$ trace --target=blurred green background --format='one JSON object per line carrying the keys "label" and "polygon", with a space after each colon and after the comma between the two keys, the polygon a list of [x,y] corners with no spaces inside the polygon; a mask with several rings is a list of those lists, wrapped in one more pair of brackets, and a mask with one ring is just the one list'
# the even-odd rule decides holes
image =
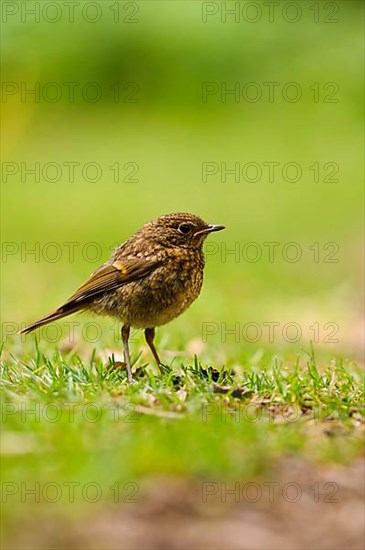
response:
{"label": "blurred green background", "polygon": [[[110,256],[111,249],[145,222],[166,212],[187,211],[199,214],[207,221],[226,225],[226,232],[210,236],[205,281],[201,297],[186,314],[158,333],[164,349],[179,350],[188,361],[195,352],[216,363],[237,362],[246,347],[253,353],[259,346],[288,347],[295,353],[313,337],[312,324],[318,323],[317,346],[358,358],[361,347],[363,162],[362,121],[362,2],[315,3],[299,1],[300,18],[294,23],[295,12],[283,11],[284,3],[277,7],[272,23],[264,4],[256,3],[257,14],[243,10],[245,3],[226,2],[227,9],[239,4],[239,15],[224,17],[222,3],[140,1],[136,2],[102,2],[82,13],[85,2],[75,9],[74,22],[60,1],[60,19],[52,6],[37,17],[23,12],[19,1],[3,15],[3,131],[2,218],[3,254],[2,295],[3,337],[20,351],[34,342],[11,336],[13,325],[32,321],[67,298],[88,275]],[[230,328],[256,322],[264,330],[258,342],[247,342],[243,336],[222,338],[222,322]],[[230,168],[255,163],[262,172],[261,178],[233,176],[222,178],[221,163]],[[257,263],[224,252],[225,248],[243,251],[253,241],[263,252]],[[286,322],[298,323],[303,337],[291,345],[280,336]],[[298,262],[284,261],[281,252],[288,242],[296,242],[303,255]],[[298,163],[302,174],[297,183],[286,179],[281,167],[291,162]],[[107,321],[100,346],[116,347]],[[203,323],[216,323],[217,331],[202,343]],[[273,343],[263,322],[280,323]],[[203,163],[211,163],[219,171],[202,180]],[[88,243],[98,243],[96,261],[87,259]],[[269,182],[267,163],[279,163],[274,180]],[[279,242],[272,263],[265,242]],[[240,96],[220,95],[223,87],[239,89]],[[334,343],[325,342],[332,329],[327,323],[338,325]],[[23,171],[32,168],[39,162],[40,180]],[[87,163],[96,163],[99,173],[81,171]],[[204,98],[203,91],[207,81],[217,92]],[[73,262],[65,243],[76,242]],[[74,182],[69,176],[68,163],[76,163]],[[270,101],[267,82],[275,82],[274,97]],[[70,100],[68,83],[74,83],[74,100]],[[335,167],[337,181],[325,181]],[[296,101],[289,100],[298,88],[302,96]],[[336,263],[325,261],[331,251]],[[24,93],[26,89],[37,89],[36,95]],[[23,252],[39,247],[36,255]],[[92,101],[94,91],[100,91],[100,97]],[[313,165],[320,169],[316,182]],[[253,102],[254,93],[263,94]],[[114,174],[119,162],[119,177]]]}

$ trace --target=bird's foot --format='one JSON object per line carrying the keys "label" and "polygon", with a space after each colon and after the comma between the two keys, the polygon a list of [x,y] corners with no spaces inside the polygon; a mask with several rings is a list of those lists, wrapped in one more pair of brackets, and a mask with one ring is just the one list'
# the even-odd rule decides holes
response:
{"label": "bird's foot", "polygon": [[158,367],[161,375],[170,374],[172,371],[171,367],[162,363],[159,363]]}
{"label": "bird's foot", "polygon": [[127,378],[129,383],[132,384],[136,384],[137,382],[133,377],[133,376],[130,369],[128,369],[128,365],[127,362],[123,361],[113,361],[115,362],[111,362],[107,365],[107,369],[111,372],[116,371],[123,370],[127,369],[128,371]]}

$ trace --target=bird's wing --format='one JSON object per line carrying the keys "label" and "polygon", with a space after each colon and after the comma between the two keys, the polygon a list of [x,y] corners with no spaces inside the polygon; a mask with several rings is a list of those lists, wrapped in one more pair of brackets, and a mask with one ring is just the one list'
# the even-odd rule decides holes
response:
{"label": "bird's wing", "polygon": [[139,279],[151,272],[159,266],[160,262],[156,259],[152,260],[148,260],[136,258],[127,258],[122,260],[117,260],[102,266],[95,272],[91,276],[70,298],[67,302],[55,310],[33,323],[22,329],[21,333],[27,333],[51,322],[57,320],[82,309],[95,297],[122,285]]}
{"label": "bird's wing", "polygon": [[113,290],[122,285],[136,280],[145,276],[158,267],[160,263],[157,259],[149,260],[141,258],[127,258],[109,263],[101,267],[95,272],[90,277],[84,284],[80,286],[64,305],[65,306],[72,304],[76,305],[81,302],[87,302],[88,300],[105,292]]}

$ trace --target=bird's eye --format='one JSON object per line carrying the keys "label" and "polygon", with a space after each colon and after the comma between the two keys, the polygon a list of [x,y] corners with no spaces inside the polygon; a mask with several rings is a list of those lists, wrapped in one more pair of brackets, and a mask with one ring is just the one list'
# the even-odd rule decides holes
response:
{"label": "bird's eye", "polygon": [[186,234],[188,234],[191,230],[191,225],[189,224],[183,223],[179,225],[178,229],[181,233]]}

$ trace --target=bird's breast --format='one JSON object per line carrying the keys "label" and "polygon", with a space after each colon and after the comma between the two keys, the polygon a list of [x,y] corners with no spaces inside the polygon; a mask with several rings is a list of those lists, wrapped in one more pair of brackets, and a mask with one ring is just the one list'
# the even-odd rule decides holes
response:
{"label": "bird's breast", "polygon": [[185,311],[198,296],[202,287],[203,277],[204,259],[202,255],[182,254],[165,258],[157,268],[145,277],[122,286],[99,300],[97,306],[98,312],[118,317],[123,323],[138,328],[144,328],[162,325],[170,321]]}

